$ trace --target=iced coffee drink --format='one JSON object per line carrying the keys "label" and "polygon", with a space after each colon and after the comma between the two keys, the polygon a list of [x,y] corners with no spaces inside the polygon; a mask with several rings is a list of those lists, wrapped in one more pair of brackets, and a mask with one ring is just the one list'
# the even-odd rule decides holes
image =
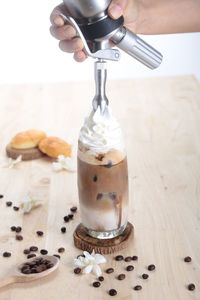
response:
{"label": "iced coffee drink", "polygon": [[118,123],[113,116],[108,106],[102,111],[99,106],[96,111],[92,111],[88,118],[86,118],[85,122],[80,132],[78,150],[78,181],[79,199],[82,223],[86,228],[89,235],[98,238],[112,238],[122,233],[125,228],[127,223],[128,207],[128,181],[127,160],[124,148],[121,129]]}

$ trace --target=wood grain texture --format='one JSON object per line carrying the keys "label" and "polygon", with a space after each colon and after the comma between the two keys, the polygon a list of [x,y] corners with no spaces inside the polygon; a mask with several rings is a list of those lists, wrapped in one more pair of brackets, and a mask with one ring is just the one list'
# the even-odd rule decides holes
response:
{"label": "wood grain texture", "polygon": [[[129,300],[181,300],[200,299],[200,86],[193,76],[127,81],[112,81],[107,84],[108,95],[113,111],[124,131],[128,154],[130,193],[130,208],[129,220],[135,227],[134,239],[129,248],[119,252],[124,255],[138,255],[138,262],[133,262],[135,270],[131,272],[125,272],[126,263],[114,261],[113,255],[107,256],[108,263],[102,268],[113,267],[116,272],[109,275],[104,273],[105,280],[97,290],[90,285],[96,279],[94,275],[77,276],[73,274],[73,259],[82,252],[73,246],[73,233],[80,220],[79,211],[72,222],[66,224],[67,234],[61,234],[60,229],[63,224],[63,216],[68,214],[71,206],[78,204],[76,173],[52,172],[51,161],[42,159],[22,163],[14,169],[0,168],[0,193],[5,195],[0,201],[0,277],[5,277],[10,267],[24,261],[23,249],[33,245],[48,249],[50,254],[57,253],[57,249],[62,246],[67,249],[62,255],[59,271],[39,283],[16,284],[9,288],[3,288],[0,292],[0,300],[40,300],[74,299],[101,300],[111,299],[107,292],[111,288],[117,288],[118,294],[114,299]],[[93,82],[67,83],[12,86],[0,86],[0,160],[5,158],[5,147],[16,132],[32,128],[42,129],[50,135],[56,135],[76,144],[79,129],[89,109],[94,92]],[[44,194],[45,204],[27,216],[5,206],[5,201],[12,201],[17,206],[29,190],[38,191]],[[15,241],[15,235],[9,230],[12,225],[22,226],[23,242]],[[187,290],[186,285],[191,282],[196,283],[196,289],[193,293]],[[153,262],[156,266],[156,271],[151,273],[145,268]],[[126,273],[126,280],[118,281],[115,277],[120,273]],[[189,254],[193,259],[192,263],[186,264],[182,259]],[[3,251],[12,251],[11,258],[2,258]],[[149,279],[145,281],[139,277],[145,272],[150,273]],[[132,289],[137,284],[142,284],[142,291],[137,292]],[[44,230],[44,237],[38,238],[35,230]]]}

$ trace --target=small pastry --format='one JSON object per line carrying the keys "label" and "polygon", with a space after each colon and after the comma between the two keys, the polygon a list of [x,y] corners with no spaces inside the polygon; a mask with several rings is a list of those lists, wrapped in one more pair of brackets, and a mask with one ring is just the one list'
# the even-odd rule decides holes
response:
{"label": "small pastry", "polygon": [[63,140],[57,137],[55,137],[51,136],[51,137],[44,138],[39,144],[39,147],[40,151],[41,151],[50,157],[55,158],[56,158],[60,155],[64,155],[66,157],[71,157],[72,152],[72,148],[70,144],[67,143]]}
{"label": "small pastry", "polygon": [[43,131],[37,130],[26,130],[28,131],[18,133],[12,138],[11,142],[7,145],[6,150],[7,156],[13,158],[11,159],[15,159],[21,155],[22,156],[22,160],[31,160],[35,159],[40,158],[44,155],[38,148],[38,145],[40,141],[46,137],[46,135]]}

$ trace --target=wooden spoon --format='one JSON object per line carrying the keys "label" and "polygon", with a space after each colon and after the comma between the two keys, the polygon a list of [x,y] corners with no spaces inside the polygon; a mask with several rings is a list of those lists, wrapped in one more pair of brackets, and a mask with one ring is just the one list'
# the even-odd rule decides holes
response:
{"label": "wooden spoon", "polygon": [[49,274],[53,272],[58,268],[60,259],[54,256],[41,256],[39,257],[35,257],[31,260],[28,260],[28,262],[31,262],[38,258],[48,259],[50,262],[54,264],[54,266],[53,267],[39,273],[25,274],[24,275],[21,271],[21,268],[24,264],[25,262],[22,264],[18,266],[13,268],[8,274],[6,278],[2,279],[0,279],[0,288],[6,286],[10,284],[17,283],[25,283],[31,281],[36,280],[49,275]]}

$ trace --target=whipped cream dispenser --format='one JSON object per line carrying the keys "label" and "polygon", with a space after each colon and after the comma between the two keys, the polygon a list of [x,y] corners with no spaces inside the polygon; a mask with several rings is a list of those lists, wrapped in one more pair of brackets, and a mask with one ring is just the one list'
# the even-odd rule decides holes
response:
{"label": "whipped cream dispenser", "polygon": [[95,59],[95,74],[96,94],[93,100],[91,113],[85,120],[84,124],[80,131],[78,146],[78,180],[79,200],[82,224],[87,231],[89,236],[99,239],[110,239],[118,236],[125,230],[128,220],[128,182],[127,159],[121,130],[119,124],[112,115],[106,95],[105,91],[107,71],[106,68],[106,60],[118,61],[120,57],[120,51],[111,47],[115,45],[148,67],[153,69],[159,66],[162,60],[162,55],[156,50],[132,32],[123,26],[124,18],[122,17],[116,20],[111,19],[106,12],[111,0],[63,0],[66,7],[67,14],[62,16],[66,22],[74,26],[84,45],[84,50],[87,55]]}

